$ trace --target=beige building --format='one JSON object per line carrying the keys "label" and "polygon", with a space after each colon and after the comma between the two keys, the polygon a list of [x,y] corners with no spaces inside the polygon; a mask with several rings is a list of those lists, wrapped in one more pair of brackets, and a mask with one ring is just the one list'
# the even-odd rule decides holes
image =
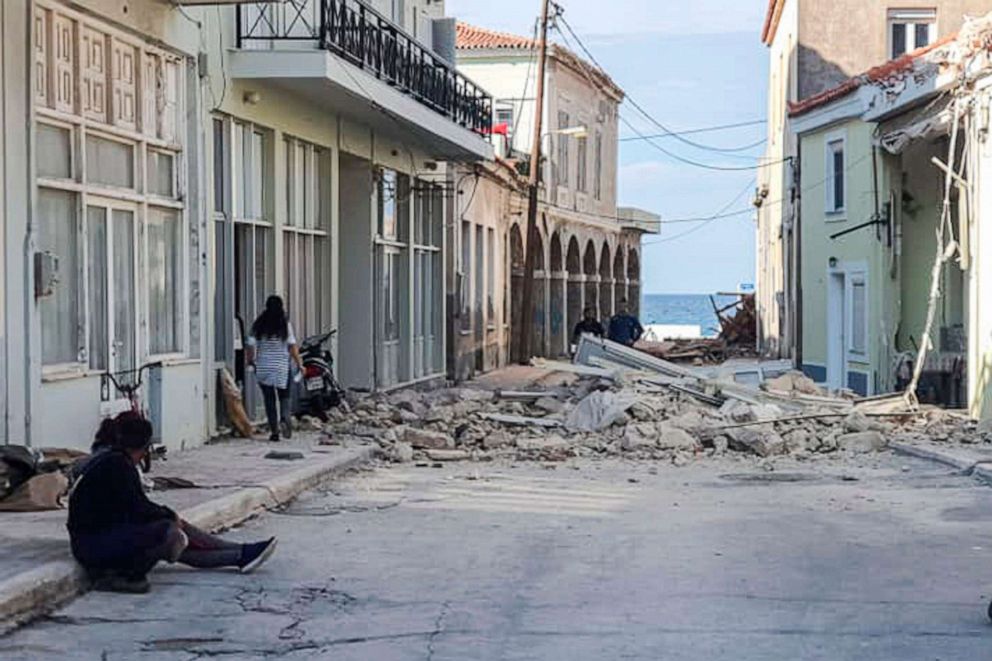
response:
{"label": "beige building", "polygon": [[755,203],[758,207],[756,276],[759,348],[766,354],[802,360],[802,317],[794,312],[801,308],[802,291],[798,284],[798,274],[802,269],[800,250],[802,228],[798,213],[802,189],[797,186],[797,141],[788,116],[789,105],[814,97],[831,89],[871,67],[930,44],[958,30],[967,16],[983,15],[989,8],[986,0],[850,0],[834,2],[811,0],[770,0],[760,38],[769,48],[768,137]]}
{"label": "beige building", "polygon": [[[551,44],[546,75],[542,144],[543,165],[541,174],[535,297],[531,347],[534,354],[556,357],[569,354],[572,329],[588,305],[605,321],[614,314],[621,300],[627,298],[636,311],[640,300],[640,236],[646,231],[657,232],[657,218],[644,212],[622,211],[617,207],[618,111],[624,93],[607,75],[561,46]],[[524,358],[515,351],[519,345],[526,230],[526,172],[532,140],[535,106],[537,45],[533,40],[458,23],[457,54],[459,70],[494,96],[493,142],[497,153],[505,159],[495,166],[467,171],[457,178],[454,217],[459,218],[451,284],[459,299],[452,309],[450,371],[456,378]]]}

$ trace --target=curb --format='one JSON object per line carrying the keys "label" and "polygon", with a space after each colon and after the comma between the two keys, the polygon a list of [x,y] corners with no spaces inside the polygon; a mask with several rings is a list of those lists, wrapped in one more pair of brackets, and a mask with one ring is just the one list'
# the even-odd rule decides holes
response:
{"label": "curb", "polygon": [[[195,506],[179,512],[182,518],[199,527],[210,530],[233,527],[262,511],[286,505],[303,492],[340,473],[372,461],[377,451],[372,446],[351,451],[344,457],[325,461],[276,477],[271,480]],[[0,637],[37,616],[65,604],[88,589],[84,573],[79,565],[71,560],[59,560],[44,564],[0,583]]]}
{"label": "curb", "polygon": [[992,486],[992,463],[986,462],[975,465],[972,475],[982,480],[986,484]]}
{"label": "curb", "polygon": [[[889,443],[889,448],[899,453],[940,463],[970,474],[975,468],[983,464],[971,458],[965,458],[950,452],[895,441]],[[990,470],[989,476],[992,477],[992,471]],[[991,464],[988,468],[992,469]]]}

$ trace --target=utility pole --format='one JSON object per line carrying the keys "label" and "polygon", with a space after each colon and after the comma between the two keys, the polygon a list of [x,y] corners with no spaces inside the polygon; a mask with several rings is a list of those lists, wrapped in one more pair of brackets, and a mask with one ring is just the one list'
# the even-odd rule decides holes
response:
{"label": "utility pole", "polygon": [[549,8],[550,0],[541,0],[542,4],[538,48],[539,48],[536,86],[535,113],[529,172],[527,224],[525,254],[525,271],[523,280],[521,326],[520,330],[520,359],[522,364],[527,364],[531,356],[531,348],[533,331],[534,270],[537,262],[536,247],[538,240],[537,216],[539,175],[541,160],[542,127],[544,103],[544,87],[547,52],[547,37]]}

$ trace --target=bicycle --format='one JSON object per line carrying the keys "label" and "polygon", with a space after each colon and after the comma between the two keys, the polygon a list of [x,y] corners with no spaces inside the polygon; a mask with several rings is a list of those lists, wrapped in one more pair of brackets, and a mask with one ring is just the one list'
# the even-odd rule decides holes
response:
{"label": "bicycle", "polygon": [[[111,397],[111,388],[122,394],[128,399],[131,411],[147,421],[148,416],[140,400],[139,392],[143,383],[144,373],[152,369],[161,368],[164,364],[160,361],[143,364],[136,369],[115,372],[106,371],[101,376],[101,401],[109,401]],[[151,470],[151,463],[153,456],[165,460],[166,448],[163,444],[153,444],[142,460],[141,470],[146,473]]]}

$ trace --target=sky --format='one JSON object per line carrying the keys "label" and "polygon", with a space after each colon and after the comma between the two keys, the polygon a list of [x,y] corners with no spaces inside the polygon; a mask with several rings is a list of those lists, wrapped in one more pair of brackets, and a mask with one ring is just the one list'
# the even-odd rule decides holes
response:
{"label": "sky", "polygon": [[[571,27],[605,69],[636,103],[672,132],[765,119],[768,54],[759,37],[766,0],[611,0],[606,11],[602,0],[558,0]],[[662,225],[661,236],[646,236],[643,241],[642,284],[645,293],[710,293],[737,289],[740,283],[754,283],[755,227],[752,212],[707,222],[675,222]],[[754,170],[716,171],[680,162],[643,140],[621,141],[619,180],[619,205],[640,207],[661,215],[663,221],[711,217],[719,212],[749,209],[756,175]],[[530,36],[540,7],[540,0],[446,0],[446,14],[480,26]],[[736,168],[753,167],[764,146],[729,153],[695,148],[668,136],[654,142],[677,156],[703,165]],[[765,136],[765,127],[761,124],[729,130],[688,135],[688,139],[708,147],[734,149],[760,142]],[[662,131],[626,102],[620,112],[642,133],[652,135]],[[621,123],[621,138],[637,136]],[[560,34],[550,37],[563,44]]]}

